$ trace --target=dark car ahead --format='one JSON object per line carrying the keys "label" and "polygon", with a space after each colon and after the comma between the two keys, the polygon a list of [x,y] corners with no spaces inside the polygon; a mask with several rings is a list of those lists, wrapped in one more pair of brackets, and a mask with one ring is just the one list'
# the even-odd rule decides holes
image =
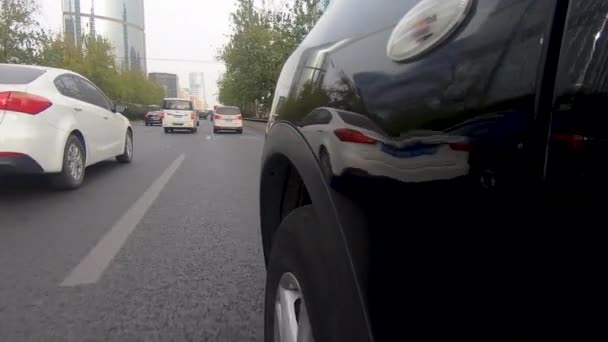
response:
{"label": "dark car ahead", "polygon": [[158,125],[162,125],[162,112],[160,111],[151,111],[153,112],[148,112],[144,117],[145,125],[147,126]]}
{"label": "dark car ahead", "polygon": [[516,0],[443,0],[401,1],[333,0],[318,23],[285,64],[277,84],[261,163],[260,200],[261,232],[267,272],[265,306],[265,341],[404,341],[413,336],[527,336],[593,332],[606,322],[605,242],[603,238],[608,171],[608,1]]}

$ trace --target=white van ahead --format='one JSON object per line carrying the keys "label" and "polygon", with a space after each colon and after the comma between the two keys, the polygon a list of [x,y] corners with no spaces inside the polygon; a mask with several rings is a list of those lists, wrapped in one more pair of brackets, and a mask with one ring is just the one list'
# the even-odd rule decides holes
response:
{"label": "white van ahead", "polygon": [[187,99],[173,98],[164,98],[162,106],[162,123],[165,133],[173,132],[174,129],[185,129],[189,130],[193,133],[197,132],[197,128],[199,124],[199,118],[194,109],[192,101]]}

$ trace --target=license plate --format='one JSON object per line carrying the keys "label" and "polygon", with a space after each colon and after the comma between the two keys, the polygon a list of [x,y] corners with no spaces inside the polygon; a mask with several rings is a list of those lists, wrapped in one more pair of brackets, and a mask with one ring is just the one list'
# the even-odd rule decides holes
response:
{"label": "license plate", "polygon": [[182,118],[185,116],[183,115],[172,115],[176,118]]}
{"label": "license plate", "polygon": [[400,158],[412,158],[427,155],[431,155],[436,153],[438,149],[438,145],[430,145],[422,144],[400,148],[384,144],[382,146],[382,151],[395,157]]}
{"label": "license plate", "polygon": [[232,120],[230,119],[225,119],[226,122],[232,122]]}
{"label": "license plate", "polygon": [[183,123],[175,123],[172,125],[179,126],[183,126]]}

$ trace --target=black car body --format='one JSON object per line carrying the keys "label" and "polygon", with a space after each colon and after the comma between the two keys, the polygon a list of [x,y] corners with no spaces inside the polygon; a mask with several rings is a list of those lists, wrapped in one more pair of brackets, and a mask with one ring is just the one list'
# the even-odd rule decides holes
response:
{"label": "black car body", "polygon": [[[457,1],[332,0],[323,17],[284,66],[277,86],[262,159],[260,207],[262,238],[268,274],[266,300],[266,339],[272,342],[277,294],[301,287],[296,313],[305,305],[316,341],[395,341],[424,332],[425,336],[490,334],[499,336],[583,331],[588,332],[606,320],[606,313],[597,312],[606,299],[600,290],[606,284],[598,273],[606,256],[600,227],[608,168],[608,1],[518,0],[458,1],[464,11],[453,29],[436,33],[436,22],[442,18],[441,5]],[[402,46],[391,46],[391,35],[397,34],[406,15],[422,1],[428,6],[424,17],[409,17],[411,29],[393,42],[421,46],[441,33],[441,39],[418,54],[402,60],[390,53],[408,50]],[[292,273],[299,283],[284,277]]]}
{"label": "black car body", "polygon": [[162,112],[160,111],[153,111],[148,113],[144,116],[145,125],[147,126],[156,125],[162,125]]}

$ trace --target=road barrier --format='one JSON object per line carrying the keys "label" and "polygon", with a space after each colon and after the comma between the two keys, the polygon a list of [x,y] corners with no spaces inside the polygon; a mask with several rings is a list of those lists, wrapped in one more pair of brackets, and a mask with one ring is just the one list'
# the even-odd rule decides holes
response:
{"label": "road barrier", "polygon": [[243,118],[243,120],[248,121],[256,122],[260,122],[267,123],[268,121],[267,117],[266,119],[254,118]]}

